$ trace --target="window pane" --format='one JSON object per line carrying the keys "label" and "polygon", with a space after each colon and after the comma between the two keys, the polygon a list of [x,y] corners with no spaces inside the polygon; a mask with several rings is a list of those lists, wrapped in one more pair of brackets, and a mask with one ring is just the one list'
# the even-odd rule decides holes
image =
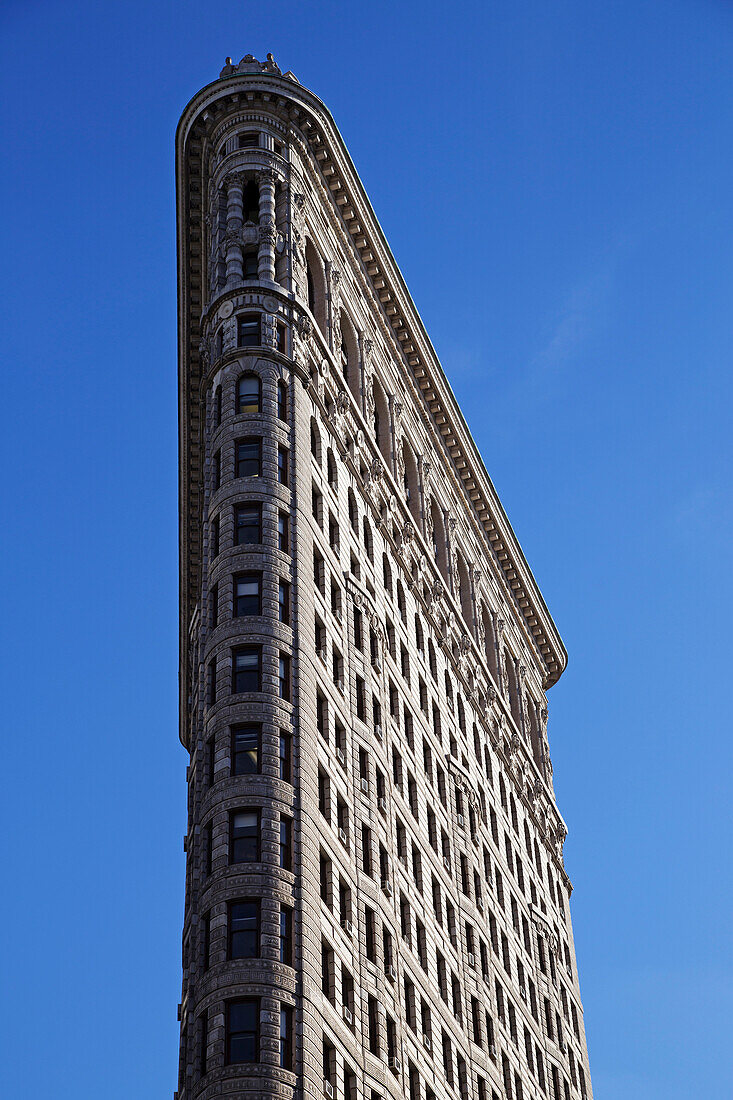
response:
{"label": "window pane", "polygon": [[231,862],[257,862],[259,857],[259,816],[256,811],[235,813],[232,818],[232,841]]}
{"label": "window pane", "polygon": [[230,910],[230,955],[231,959],[255,957],[259,955],[258,931],[259,909],[259,901],[232,903]]}
{"label": "window pane", "polygon": [[233,657],[233,678],[232,691],[236,693],[260,691],[260,650],[256,647],[248,647],[241,649],[235,650]]}
{"label": "window pane", "polygon": [[261,542],[261,509],[259,505],[240,505],[235,507],[235,545],[257,544]]}
{"label": "window pane", "polygon": [[234,613],[235,617],[260,614],[261,608],[260,592],[261,580],[259,575],[253,574],[243,574],[235,577],[234,584]]}
{"label": "window pane", "polygon": [[260,343],[260,319],[258,314],[241,316],[238,320],[238,346],[258,346]]}
{"label": "window pane", "polygon": [[259,769],[259,744],[260,730],[258,725],[236,727],[232,728],[232,774],[238,775],[256,773]]}
{"label": "window pane", "polygon": [[261,441],[258,437],[236,441],[235,477],[260,476],[261,470]]}
{"label": "window pane", "polygon": [[261,382],[259,376],[252,374],[246,374],[239,379],[237,386],[237,413],[256,413],[260,412],[261,404]]}

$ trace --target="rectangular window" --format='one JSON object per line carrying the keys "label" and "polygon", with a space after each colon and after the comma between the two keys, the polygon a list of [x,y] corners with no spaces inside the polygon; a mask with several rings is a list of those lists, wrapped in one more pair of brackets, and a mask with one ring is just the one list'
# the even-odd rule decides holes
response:
{"label": "rectangular window", "polygon": [[233,576],[233,611],[234,617],[238,617],[261,614],[261,574],[257,573],[246,573]]}
{"label": "rectangular window", "polygon": [[260,905],[259,899],[229,902],[229,959],[252,958],[259,956],[259,927]]}
{"label": "rectangular window", "polygon": [[232,650],[232,693],[236,694],[246,692],[259,692],[261,688],[261,646],[244,646]]}
{"label": "rectangular window", "polygon": [[280,1064],[281,1068],[293,1071],[293,1011],[292,1007],[281,1004],[280,1013],[280,1032],[279,1036]]}
{"label": "rectangular window", "polygon": [[259,1044],[258,1028],[259,1020],[259,999],[249,998],[248,999],[228,1002],[226,1006],[226,1064],[254,1062],[259,1060],[258,1048]]}
{"label": "rectangular window", "polygon": [[282,446],[278,446],[277,459],[278,481],[283,485],[287,486],[289,483],[289,453],[288,449]]}
{"label": "rectangular window", "polygon": [[281,963],[293,967],[293,910],[290,908],[281,904],[280,911],[279,937],[280,947],[280,959]]}
{"label": "rectangular window", "polygon": [[289,624],[290,620],[290,585],[286,580],[279,579],[278,596],[279,621],[285,624]]}
{"label": "rectangular window", "polygon": [[209,663],[208,670],[208,705],[213,706],[216,701],[217,689],[217,660],[214,656]]}
{"label": "rectangular window", "polygon": [[238,346],[242,347],[257,346],[261,346],[260,323],[260,314],[243,314],[238,317],[237,322]]}
{"label": "rectangular window", "polygon": [[[283,354],[287,354],[287,331],[286,327],[283,323],[278,321],[276,327],[276,350]],[[287,419],[287,411],[285,410],[283,415],[278,414],[282,420]],[[284,382],[280,384],[284,387]]]}
{"label": "rectangular window", "polygon": [[279,694],[280,698],[286,701],[290,701],[291,695],[290,656],[282,653],[279,655],[278,670],[278,676]]}
{"label": "rectangular window", "polygon": [[211,549],[211,556],[212,560],[218,556],[220,551],[220,518],[218,515],[212,519],[210,525],[211,537],[210,541]]}
{"label": "rectangular window", "polygon": [[218,584],[216,584],[211,587],[209,594],[210,620],[210,625],[212,630],[215,629],[218,624]]}
{"label": "rectangular window", "polygon": [[365,905],[365,948],[367,960],[373,963],[376,963],[376,926],[374,910]]}
{"label": "rectangular window", "polygon": [[283,782],[292,783],[292,739],[290,733],[284,730],[280,730],[279,737],[279,777]]}
{"label": "rectangular window", "polygon": [[230,818],[230,863],[253,862],[259,862],[259,810],[244,810],[231,813]]}
{"label": "rectangular window", "polygon": [[219,489],[221,485],[221,452],[217,451],[213,456],[212,485],[213,492]]}
{"label": "rectangular window", "polygon": [[261,534],[262,530],[262,504],[247,504],[235,504],[234,509],[234,545],[260,544],[262,540]]}
{"label": "rectangular window", "polygon": [[371,830],[368,826],[363,824],[361,832],[362,834],[362,868],[365,874],[371,877],[373,873],[372,852],[372,835]]}
{"label": "rectangular window", "polygon": [[248,477],[256,477],[261,475],[262,457],[262,441],[260,437],[249,437],[235,441],[235,477],[239,478]]}
{"label": "rectangular window", "polygon": [[252,132],[246,132],[238,134],[238,149],[255,148],[259,147],[259,132],[254,131]]}
{"label": "rectangular window", "polygon": [[285,513],[281,511],[278,515],[278,549],[284,553],[289,553],[289,516]]}
{"label": "rectangular window", "polygon": [[280,821],[279,840],[279,845],[280,867],[292,872],[292,819],[285,817],[281,815]]}
{"label": "rectangular window", "polygon": [[238,775],[259,773],[261,727],[255,724],[231,726],[231,775]]}

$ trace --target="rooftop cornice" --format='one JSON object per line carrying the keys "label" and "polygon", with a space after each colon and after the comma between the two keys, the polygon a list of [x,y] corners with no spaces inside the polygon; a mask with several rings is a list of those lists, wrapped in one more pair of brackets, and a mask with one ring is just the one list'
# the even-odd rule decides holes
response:
{"label": "rooftop cornice", "polygon": [[502,574],[509,595],[525,623],[546,669],[545,687],[555,683],[566,666],[568,656],[465,421],[417,309],[414,304],[342,138],[327,107],[290,74],[283,75],[272,60],[262,63],[248,55],[238,66],[226,65],[221,77],[198,92],[183,111],[177,134],[177,169],[179,188],[186,174],[185,156],[188,137],[198,123],[211,130],[220,112],[216,102],[229,99],[228,110],[241,99],[240,107],[264,98],[274,110],[286,114],[305,139],[320,170],[323,188],[330,192],[359,261],[388,322],[393,338],[393,348],[405,366],[405,375],[421,397],[484,532],[489,550]]}

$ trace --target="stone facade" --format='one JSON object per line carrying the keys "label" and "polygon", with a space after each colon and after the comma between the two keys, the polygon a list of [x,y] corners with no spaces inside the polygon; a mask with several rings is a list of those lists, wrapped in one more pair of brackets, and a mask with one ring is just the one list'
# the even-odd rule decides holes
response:
{"label": "stone facade", "polygon": [[566,830],[553,796],[545,693],[565,668],[565,651],[467,429],[334,123],[322,102],[274,63],[247,56],[196,95],[184,112],[177,133],[180,383],[181,647],[181,740],[190,754],[179,1100],[229,1096],[398,1100],[592,1097],[562,851]]}

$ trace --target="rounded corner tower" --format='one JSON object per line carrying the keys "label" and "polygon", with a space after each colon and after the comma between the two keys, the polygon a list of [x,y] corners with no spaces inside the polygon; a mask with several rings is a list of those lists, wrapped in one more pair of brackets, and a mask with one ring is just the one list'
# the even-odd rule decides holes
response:
{"label": "rounded corner tower", "polygon": [[545,693],[565,667],[566,654],[332,118],[320,100],[274,63],[245,56],[197,94],[183,112],[176,136],[179,310],[180,534],[180,737],[190,756],[178,1100],[231,1096],[261,1100],[498,1100],[590,1100],[591,1090],[562,849],[566,832],[553,793]]}

